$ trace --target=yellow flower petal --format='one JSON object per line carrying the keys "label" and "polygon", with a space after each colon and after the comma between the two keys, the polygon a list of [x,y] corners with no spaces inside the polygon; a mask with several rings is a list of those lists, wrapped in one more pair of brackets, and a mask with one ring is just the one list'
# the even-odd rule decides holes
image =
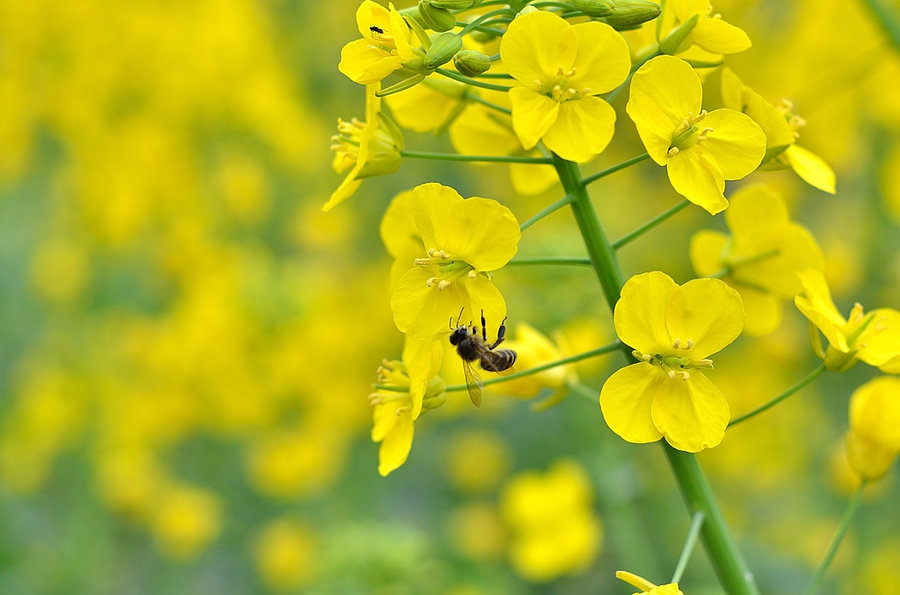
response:
{"label": "yellow flower petal", "polygon": [[398,56],[388,54],[383,50],[372,45],[368,39],[358,39],[350,42],[343,46],[341,53],[341,59],[338,66],[339,71],[358,84],[368,85],[380,81],[402,66],[403,59]]}
{"label": "yellow flower petal", "polygon": [[390,30],[391,21],[389,11],[383,6],[371,0],[364,0],[358,8],[355,14],[358,29],[363,38],[371,39],[373,35],[372,26],[378,27],[384,31]]}
{"label": "yellow flower petal", "polygon": [[577,38],[577,53],[573,65],[577,73],[570,78],[571,86],[579,90],[588,88],[591,94],[604,93],[618,87],[627,77],[631,64],[629,48],[623,37],[610,26],[604,23],[593,21],[572,26]]}
{"label": "yellow flower petal", "polygon": [[[412,253],[417,254],[423,252],[423,244],[416,228],[414,216],[414,210],[412,206],[413,196],[413,191],[405,191],[396,195],[386,210],[380,224],[380,236],[388,253],[393,257]],[[409,261],[405,264],[409,267]]]}
{"label": "yellow flower petal", "polygon": [[700,127],[708,127],[712,129],[702,147],[713,156],[725,179],[731,180],[743,178],[756,169],[765,154],[766,137],[759,125],[748,116],[739,112],[723,108],[712,112],[700,123]]}
{"label": "yellow flower petal", "polygon": [[435,230],[436,247],[446,249],[479,271],[493,271],[505,265],[516,253],[521,234],[518,221],[509,209],[495,200],[477,197],[472,197],[453,204],[449,210],[448,220],[440,221],[440,228]]}
{"label": "yellow flower petal", "polygon": [[517,194],[524,196],[532,196],[542,193],[553,185],[559,183],[558,175],[554,167],[550,165],[518,164],[510,164],[510,177],[513,188]]}
{"label": "yellow flower petal", "polygon": [[581,163],[588,161],[604,150],[613,137],[616,115],[614,109],[602,99],[590,95],[579,99],[560,103],[556,120],[543,136],[544,143],[552,151],[565,159]]}
{"label": "yellow flower petal", "polygon": [[688,150],[681,151],[669,159],[667,166],[667,171],[670,182],[676,191],[693,203],[703,208],[713,215],[725,209],[729,205],[724,196],[724,177],[715,160],[708,153],[696,147]]}
{"label": "yellow flower petal", "polygon": [[512,89],[508,92],[512,106],[514,130],[524,148],[529,149],[533,148],[556,120],[560,109],[560,104],[551,98],[539,93],[534,88],[517,87]]}
{"label": "yellow flower petal", "polygon": [[[482,106],[476,105],[470,105],[465,110],[454,122],[449,129],[451,143],[459,154],[503,156],[514,154],[522,150],[522,146],[508,121],[503,121],[496,117],[495,113]],[[519,164],[532,167],[532,164]]]}
{"label": "yellow flower petal", "polygon": [[869,439],[890,450],[900,450],[900,377],[882,376],[874,379],[859,387],[850,398],[849,419],[850,429],[859,436]]}
{"label": "yellow flower petal", "polygon": [[827,283],[821,271],[813,269],[808,269],[797,274],[805,295],[795,296],[795,305],[825,336],[831,345],[843,352],[847,352],[849,348],[843,332],[846,321],[838,311],[831,297]]}
{"label": "yellow flower petal", "polygon": [[708,230],[700,230],[691,237],[689,250],[690,258],[694,271],[698,277],[705,277],[715,274],[724,267],[723,256],[729,239],[727,235],[720,232]]}
{"label": "yellow flower petal", "polygon": [[456,113],[466,87],[461,83],[447,78],[429,77],[419,84],[401,92],[388,95],[385,99],[398,125],[402,127],[421,133],[434,131],[441,128]]}
{"label": "yellow flower petal", "polygon": [[836,182],[835,173],[828,164],[817,155],[804,148],[794,144],[783,153],[791,167],[799,177],[812,186],[830,194],[836,194]]}
{"label": "yellow flower petal", "polygon": [[674,379],[665,381],[656,393],[651,410],[654,425],[665,437],[667,442],[675,448],[688,452],[695,452],[718,445],[722,441],[730,416],[729,404],[717,387],[700,372],[692,369],[689,380]]}
{"label": "yellow flower petal", "polygon": [[571,68],[577,52],[577,40],[572,26],[559,16],[545,11],[538,11],[522,15],[515,18],[502,38],[500,46],[501,59],[509,74],[525,85],[532,86],[534,81],[539,81],[543,85],[553,82],[560,67],[567,71]]}
{"label": "yellow flower petal", "polygon": [[424,396],[429,382],[438,372],[442,358],[442,340],[420,341],[407,337],[405,342],[401,359],[406,366],[409,378],[409,393],[412,404],[411,419],[414,420],[418,418],[422,410]]}
{"label": "yellow flower petal", "polygon": [[[396,414],[393,410],[387,414],[396,416],[397,418],[391,430],[381,441],[379,452],[379,462],[378,471],[381,476],[386,476],[405,462],[408,457],[412,444],[414,432],[413,420],[409,413]],[[388,404],[378,407],[390,407]]]}
{"label": "yellow flower petal", "polygon": [[601,390],[600,399],[601,410],[605,420],[610,429],[628,442],[637,443],[646,443],[655,441],[663,436],[654,424],[651,417],[651,409],[656,395],[669,380],[662,368],[641,362],[620,369],[607,379]]}
{"label": "yellow flower petal", "polygon": [[453,188],[437,183],[428,183],[420,185],[413,189],[413,195],[412,206],[414,210],[414,218],[419,235],[422,239],[426,251],[436,249],[448,250],[447,241],[447,233],[441,228],[450,220],[452,208],[464,200]]}
{"label": "yellow flower petal", "polygon": [[679,287],[667,274],[656,271],[632,276],[623,286],[620,297],[614,309],[614,323],[617,334],[622,342],[641,352],[653,354],[671,348],[672,339],[668,332],[666,324],[666,309],[670,298]]}
{"label": "yellow flower petal", "polygon": [[753,185],[742,187],[733,193],[730,199],[730,205],[724,215],[727,226],[735,233],[741,233],[745,235],[758,235],[762,232],[783,227],[791,220],[785,202],[766,185]]}
{"label": "yellow flower petal", "polygon": [[900,312],[890,308],[879,308],[868,313],[873,319],[859,336],[854,345],[859,347],[857,358],[873,366],[880,366],[900,355]]}
{"label": "yellow flower petal", "polygon": [[739,336],[743,327],[744,313],[739,294],[720,279],[696,279],[688,282],[675,290],[670,297],[666,311],[666,323],[670,337],[684,345],[690,340],[694,343],[692,348],[683,351],[686,356],[698,360],[703,359],[727,346]]}
{"label": "yellow flower petal", "polygon": [[701,108],[702,89],[699,77],[687,63],[680,59],[670,56],[659,56],[650,60],[638,69],[632,79],[626,111],[634,122],[644,145],[653,160],[660,165],[665,165],[667,160],[666,153],[670,147],[674,132],[689,114],[698,115]]}
{"label": "yellow flower petal", "polygon": [[701,18],[690,34],[690,39],[697,45],[707,51],[718,54],[729,54],[741,52],[750,48],[752,44],[749,38],[743,30],[724,21],[720,18]]}

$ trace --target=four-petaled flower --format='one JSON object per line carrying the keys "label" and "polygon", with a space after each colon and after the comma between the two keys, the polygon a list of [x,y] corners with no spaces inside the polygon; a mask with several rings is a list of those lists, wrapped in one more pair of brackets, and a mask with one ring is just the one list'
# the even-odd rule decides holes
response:
{"label": "four-petaled flower", "polygon": [[464,309],[466,316],[472,317],[483,311],[486,319],[497,325],[506,315],[506,303],[491,279],[491,272],[503,266],[515,255],[521,234],[517,220],[509,209],[492,199],[476,197],[464,199],[452,188],[434,182],[415,187],[409,200],[415,230],[406,230],[405,235],[415,234],[421,241],[420,257],[408,263],[409,269],[392,288],[391,305],[395,324],[400,331],[418,340],[431,340],[448,334],[450,321]]}
{"label": "four-petaled flower", "polygon": [[795,305],[828,340],[829,348],[823,352],[816,333],[813,346],[817,353],[824,361],[828,370],[845,371],[859,360],[889,373],[900,373],[900,312],[890,308],[878,308],[866,314],[861,304],[855,303],[847,320],[839,313],[831,297],[827,282],[819,270],[809,269],[798,274],[804,293],[795,297]]}
{"label": "four-petaled flower", "polygon": [[702,89],[699,77],[687,62],[671,56],[659,56],[648,61],[634,74],[626,111],[634,122],[642,141],[650,156],[657,164],[666,166],[671,184],[678,193],[714,215],[729,206],[724,194],[725,181],[743,178],[757,167],[765,154],[766,138],[759,126],[747,115],[725,108],[707,112],[701,109]]}
{"label": "four-petaled flower", "polygon": [[363,38],[349,42],[342,49],[340,62],[338,66],[339,71],[355,82],[365,85],[379,82],[415,57],[410,43],[411,31],[402,17],[390,3],[389,10],[377,3],[370,0],[364,0],[358,9],[356,15],[357,26]]}
{"label": "four-petaled flower", "polygon": [[730,198],[730,206],[725,212],[725,220],[731,231],[731,236],[714,230],[702,230],[695,233],[690,242],[690,259],[698,277],[709,277],[717,274],[740,293],[746,315],[744,332],[751,335],[766,335],[777,329],[782,317],[782,300],[792,299],[803,290],[796,274],[809,268],[824,270],[824,259],[812,234],[804,227],[792,221],[783,200],[765,186],[749,186],[738,190]]}
{"label": "four-petaled flower", "polygon": [[713,14],[711,5],[708,0],[668,0],[665,4],[658,23],[650,25],[656,27],[661,48],[668,54],[676,54],[681,53],[695,46],[713,54],[729,54],[743,52],[751,47],[751,41],[743,30],[724,21],[718,13]]}
{"label": "four-petaled flower", "polygon": [[508,91],[512,106],[513,127],[525,149],[531,149],[541,140],[552,151],[565,159],[578,162],[586,162],[605,149],[613,135],[616,116],[613,107],[594,95],[614,89],[626,79],[630,65],[629,49],[623,38],[610,26],[598,21],[571,25],[559,16],[545,11],[535,11],[516,17],[501,40],[500,54],[504,67],[521,85]]}
{"label": "four-petaled flower", "polygon": [[713,361],[707,358],[737,339],[743,327],[743,310],[739,294],[719,279],[695,279],[680,286],[662,272],[649,272],[632,277],[624,286],[614,311],[614,323],[619,338],[634,349],[633,355],[641,361],[618,370],[609,377],[601,390],[600,403],[604,419],[613,431],[629,442],[646,443],[665,437],[668,443],[679,450],[695,452],[718,445],[724,436],[730,413],[728,403],[717,387],[700,370],[713,367]]}

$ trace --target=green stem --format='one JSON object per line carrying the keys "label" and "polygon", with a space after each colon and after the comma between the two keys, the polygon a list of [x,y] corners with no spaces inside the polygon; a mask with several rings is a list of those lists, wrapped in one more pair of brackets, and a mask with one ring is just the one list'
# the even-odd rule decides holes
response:
{"label": "green stem", "polygon": [[558,210],[566,205],[571,203],[573,199],[570,195],[566,195],[540,211],[520,225],[520,230],[523,231],[538,221]]}
{"label": "green stem", "polygon": [[673,448],[665,442],[661,442],[677,480],[685,501],[691,513],[702,511],[706,516],[701,530],[701,534],[711,561],[726,592],[732,595],[759,595],[755,580],[743,561],[710,488],[694,455]]}
{"label": "green stem", "polygon": [[834,557],[846,533],[858,507],[862,494],[867,483],[864,479],[857,488],[848,502],[839,527],[833,539],[825,556],[812,577],[809,583],[804,591],[804,595],[810,595],[815,592],[824,577],[826,571]]}
{"label": "green stem", "polygon": [[802,379],[793,386],[761,406],[731,421],[728,425],[729,428],[735,425],[753,417],[771,408],[792,395],[811,382],[825,371],[825,364],[823,362]]}
{"label": "green stem", "polygon": [[[622,345],[619,341],[590,351],[564,358],[509,375],[492,378],[483,381],[483,385],[487,386],[534,374],[559,366],[610,353],[617,350],[621,349]],[[468,389],[467,384],[449,386],[445,388],[445,392],[463,391]]]}
{"label": "green stem", "polygon": [[637,163],[638,163],[650,157],[648,153],[644,153],[615,165],[589,176],[580,181],[582,185],[586,186],[595,181]]}
{"label": "green stem", "polygon": [[441,68],[438,68],[434,71],[444,76],[471,86],[497,91],[508,92],[511,87],[483,82],[473,78],[462,75],[453,71]]}
{"label": "green stem", "polygon": [[586,265],[590,266],[593,262],[588,258],[566,257],[548,257],[546,258],[528,258],[514,259],[508,262],[506,266],[517,265]]}
{"label": "green stem", "polygon": [[704,511],[698,510],[694,515],[678,562],[670,583],[678,583],[682,576],[692,553],[694,549],[705,517]]}
{"label": "green stem", "polygon": [[[700,532],[711,562],[726,592],[735,595],[758,595],[758,590],[754,582],[753,575],[749,572],[731,535],[716,501],[693,454],[679,451],[662,441],[663,447],[691,514],[702,511],[706,519]],[[554,163],[565,191],[574,197],[572,208],[611,312],[614,308],[624,281],[615,252],[607,241],[584,184],[579,178],[580,174],[577,165],[554,155]],[[629,347],[623,344],[622,350],[628,361],[633,361]],[[648,156],[643,155],[630,161],[635,162]]]}
{"label": "green stem", "polygon": [[407,158],[413,158],[437,160],[464,162],[485,162],[508,163],[541,164],[549,164],[553,162],[550,158],[538,157],[494,156],[462,155],[451,153],[420,152],[404,150],[400,152],[402,157]]}
{"label": "green stem", "polygon": [[684,199],[677,204],[633,231],[612,243],[613,249],[617,250],[655,227],[677,213],[684,209],[692,203],[686,199]]}
{"label": "green stem", "polygon": [[503,8],[486,13],[480,16],[469,24],[459,23],[456,24],[464,27],[457,35],[461,37],[467,34],[473,29],[477,28],[480,24],[495,16],[503,14],[510,14],[511,10],[508,8]]}
{"label": "green stem", "polygon": [[467,100],[484,105],[499,112],[509,115],[513,114],[510,109],[504,107],[485,100],[478,96],[467,92],[465,96]]}

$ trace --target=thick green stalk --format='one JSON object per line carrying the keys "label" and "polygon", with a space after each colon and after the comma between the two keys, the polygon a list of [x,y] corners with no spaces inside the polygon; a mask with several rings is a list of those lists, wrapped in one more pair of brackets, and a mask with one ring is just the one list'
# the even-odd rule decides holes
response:
{"label": "thick green stalk", "polygon": [[[700,533],[713,566],[725,591],[733,595],[760,595],[752,576],[747,568],[731,535],[716,501],[693,454],[682,452],[662,442],[664,448],[691,515],[702,512],[705,519]],[[608,304],[612,312],[619,297],[624,280],[615,252],[606,238],[576,164],[554,155],[554,164],[566,192],[573,197],[572,209]],[[623,345],[626,356],[631,362],[630,348]]]}

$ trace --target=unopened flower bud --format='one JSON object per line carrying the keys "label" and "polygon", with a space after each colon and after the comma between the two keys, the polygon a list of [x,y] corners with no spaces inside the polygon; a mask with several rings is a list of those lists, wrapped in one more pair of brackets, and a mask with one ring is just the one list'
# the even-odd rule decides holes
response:
{"label": "unopened flower bud", "polygon": [[490,69],[491,63],[490,57],[482,53],[475,50],[461,50],[453,58],[454,65],[460,73],[470,77],[476,76],[482,74]]}
{"label": "unopened flower bud", "polygon": [[685,48],[681,47],[698,22],[699,15],[695,14],[670,33],[667,37],[660,42],[659,49],[661,53],[666,54],[673,55]]}
{"label": "unopened flower bud", "polygon": [[452,59],[459,52],[462,47],[462,40],[457,34],[449,32],[438,34],[432,41],[431,47],[428,50],[423,61],[423,66],[427,69],[432,70],[444,64]]}
{"label": "unopened flower bud", "polygon": [[577,10],[591,17],[604,17],[610,15],[615,10],[616,4],[613,0],[571,0],[572,6]]}
{"label": "unopened flower bud", "polygon": [[613,27],[617,30],[623,30],[636,28],[649,21],[658,17],[660,13],[660,7],[657,3],[646,0],[615,0],[615,7],[612,13],[604,16],[605,22]]}
{"label": "unopened flower bud", "polygon": [[475,0],[427,0],[429,4],[435,7],[451,10],[455,10],[466,9],[472,6],[475,2]]}
{"label": "unopened flower bud", "polygon": [[418,10],[421,18],[427,27],[437,32],[445,32],[454,28],[456,24],[456,17],[448,9],[437,7],[425,0],[421,0],[418,4]]}

